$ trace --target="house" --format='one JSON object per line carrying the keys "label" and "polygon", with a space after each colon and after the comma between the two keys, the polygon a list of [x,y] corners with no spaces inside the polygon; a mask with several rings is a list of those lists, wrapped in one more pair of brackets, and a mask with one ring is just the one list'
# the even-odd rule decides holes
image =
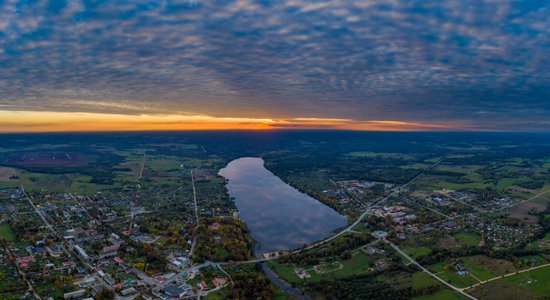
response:
{"label": "house", "polygon": [[82,290],[79,290],[67,293],[64,294],[64,299],[75,299],[83,297],[85,294],[85,290],[81,289]]}
{"label": "house", "polygon": [[312,276],[308,274],[307,271],[302,268],[298,268],[294,269],[294,271],[300,279],[307,278],[311,277]]}
{"label": "house", "polygon": [[458,227],[457,223],[452,220],[448,220],[450,221],[447,221],[443,223],[442,222],[442,226],[446,229],[450,230],[455,229]]}
{"label": "house", "polygon": [[119,244],[115,244],[115,245],[103,247],[101,254],[100,252],[100,257],[101,259],[111,257],[115,257],[119,248]]}
{"label": "house", "polygon": [[79,255],[85,260],[88,260],[89,258],[89,257],[83,248],[78,245],[75,245],[74,247]]}
{"label": "house", "polygon": [[377,238],[383,238],[387,237],[388,233],[386,231],[380,230],[378,230],[374,232],[373,231],[372,235]]}
{"label": "house", "polygon": [[118,263],[119,264],[125,263],[124,262],[121,258],[117,256],[118,257],[114,257],[114,261]]}
{"label": "house", "polygon": [[62,253],[63,246],[61,244],[58,244],[54,245],[48,246],[47,245],[46,250],[50,256],[55,257],[60,257]]}
{"label": "house", "polygon": [[127,296],[132,295],[137,293],[137,290],[134,288],[133,287],[123,290],[120,292],[122,296]]}
{"label": "house", "polygon": [[175,285],[169,285],[163,289],[163,292],[167,295],[173,297],[181,298],[182,297],[186,294],[186,291],[183,289]]}
{"label": "house", "polygon": [[213,279],[213,283],[215,279],[216,283],[217,282],[219,283],[216,285],[220,285],[222,286],[226,284],[227,283],[227,279],[224,277],[217,277]]}

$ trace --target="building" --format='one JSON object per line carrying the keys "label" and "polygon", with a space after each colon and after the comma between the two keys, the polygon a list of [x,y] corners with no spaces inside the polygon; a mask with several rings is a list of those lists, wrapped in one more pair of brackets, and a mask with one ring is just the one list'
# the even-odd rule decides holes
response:
{"label": "building", "polygon": [[67,293],[64,294],[64,299],[75,299],[83,297],[85,294],[85,290],[81,289],[82,290],[79,290]]}
{"label": "building", "polygon": [[186,294],[186,291],[183,289],[175,285],[170,285],[166,287],[165,287],[163,291],[166,295],[173,297],[181,298],[182,297]]}

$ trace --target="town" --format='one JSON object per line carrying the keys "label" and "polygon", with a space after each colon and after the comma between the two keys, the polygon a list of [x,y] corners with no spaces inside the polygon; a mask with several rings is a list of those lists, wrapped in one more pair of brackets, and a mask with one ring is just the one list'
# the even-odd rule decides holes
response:
{"label": "town", "polygon": [[[518,295],[545,295],[550,246],[547,202],[550,195],[547,183],[539,183],[548,173],[548,158],[500,159],[485,162],[489,166],[462,162],[465,154],[431,153],[419,155],[366,152],[343,152],[338,165],[325,165],[325,169],[301,166],[293,172],[285,172],[292,155],[267,152],[263,156],[266,168],[297,189],[314,197],[347,218],[347,224],[320,239],[305,242],[298,248],[280,248],[272,252],[262,252],[234,198],[227,189],[228,180],[217,173],[232,157],[225,158],[212,144],[175,146],[169,143],[145,150],[141,147],[121,147],[115,152],[97,153],[116,165],[88,163],[97,173],[88,173],[86,167],[77,166],[78,173],[46,173],[42,164],[52,164],[51,155],[28,153],[16,159],[8,152],[0,191],[1,277],[0,293],[7,299],[269,299],[308,299],[312,297],[340,297],[377,298],[387,294],[397,298],[489,299],[495,285],[522,284]],[[344,167],[350,170],[361,164],[381,170],[364,178],[351,171],[347,175],[340,170]],[[56,164],[68,164],[86,156],[68,152],[64,156],[56,154]],[[320,157],[313,155],[300,163],[315,166]],[[111,168],[113,176],[109,184],[101,168]],[[505,178],[494,181],[500,170],[506,170]],[[390,181],[386,172],[404,180]],[[305,153],[316,153],[316,145]],[[187,154],[180,156],[167,149]],[[305,151],[300,144],[296,151]]]}

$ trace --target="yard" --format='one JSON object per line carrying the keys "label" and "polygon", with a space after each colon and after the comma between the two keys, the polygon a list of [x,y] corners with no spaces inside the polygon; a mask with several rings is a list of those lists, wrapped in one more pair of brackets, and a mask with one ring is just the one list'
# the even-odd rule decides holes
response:
{"label": "yard", "polygon": [[15,241],[15,234],[9,224],[0,224],[0,238],[2,238],[7,241]]}

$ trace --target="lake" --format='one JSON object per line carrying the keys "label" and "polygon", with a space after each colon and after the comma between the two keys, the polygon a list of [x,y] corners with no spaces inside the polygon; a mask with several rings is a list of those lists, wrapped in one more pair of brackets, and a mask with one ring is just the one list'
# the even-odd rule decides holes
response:
{"label": "lake", "polygon": [[220,170],[219,174],[228,180],[227,188],[230,194],[234,198],[242,220],[247,223],[248,227],[257,243],[256,253],[264,253],[287,249],[295,249],[309,243],[317,241],[332,235],[335,229],[347,226],[347,219],[328,206],[288,185],[264,167],[264,161],[260,158],[240,158],[230,162],[226,167]]}

